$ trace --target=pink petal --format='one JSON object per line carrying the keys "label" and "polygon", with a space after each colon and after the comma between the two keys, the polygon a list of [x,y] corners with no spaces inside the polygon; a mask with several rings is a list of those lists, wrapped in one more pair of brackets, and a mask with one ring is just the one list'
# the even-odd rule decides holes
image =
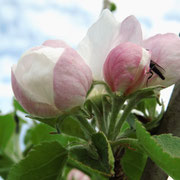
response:
{"label": "pink petal", "polygon": [[147,73],[149,69],[150,56],[148,52],[139,46],[135,44],[131,43],[127,42],[129,43],[124,43],[119,45],[113,49],[111,51],[107,57],[106,62],[105,60],[103,72],[104,72],[104,77],[106,81],[109,85],[111,87],[112,91],[120,91],[126,94],[128,94],[143,86],[146,75],[146,71]]}
{"label": "pink petal", "polygon": [[78,53],[73,49],[71,48],[67,48],[61,56],[55,66],[54,71],[54,82],[53,80],[54,87],[55,99],[54,99],[56,107],[62,110],[68,109],[82,104],[84,102],[87,92],[89,89],[91,85],[92,81],[92,74],[90,69],[85,63]]}
{"label": "pink petal", "polygon": [[68,48],[69,47],[64,41],[60,40],[48,40],[46,41],[41,45],[46,46],[47,46],[55,48]]}
{"label": "pink petal", "polygon": [[107,56],[112,49],[121,43],[128,42],[132,42],[138,44],[142,44],[142,33],[140,24],[134,16],[130,16],[127,18],[121,23],[117,22],[116,20],[110,11],[106,9],[107,10],[104,10],[102,14],[95,24],[92,25],[89,29],[85,38],[81,41],[79,45],[78,50],[79,53],[90,67],[92,70],[93,74],[93,78],[97,80],[103,80],[103,72],[102,74],[103,65]]}
{"label": "pink petal", "polygon": [[72,169],[69,173],[67,179],[68,180],[90,180],[89,176],[88,176],[82,172],[77,169]]}
{"label": "pink petal", "polygon": [[136,43],[134,44],[142,45],[142,32],[140,23],[138,21],[135,17],[131,15],[131,16],[128,17],[121,23],[119,35],[120,35],[119,41],[120,43],[129,42]]}
{"label": "pink petal", "polygon": [[180,39],[177,35],[170,33],[166,33],[168,34],[159,34],[152,37],[144,41],[144,47],[150,51],[152,55],[152,60],[155,62],[165,70],[165,75],[164,73],[165,79],[166,80],[163,80],[160,78],[154,73],[152,78],[149,80],[148,84],[152,86],[153,85],[161,85],[166,87],[171,85],[178,81],[180,78]]}
{"label": "pink petal", "polygon": [[14,69],[14,73],[17,80],[20,86],[23,87],[24,91],[31,95],[31,99],[36,102],[54,105],[54,101],[53,82],[53,73],[54,67],[59,58],[65,49],[61,48],[55,48],[44,46],[45,47],[34,50],[30,50],[25,53],[20,59],[17,65]]}
{"label": "pink petal", "polygon": [[22,106],[26,111],[33,115],[37,116],[46,117],[50,117],[57,116],[61,112],[54,107],[48,104],[36,102],[31,100],[30,96],[26,95],[22,88],[19,84],[16,79],[13,71],[11,71],[11,78],[12,88],[15,96],[17,100]]}

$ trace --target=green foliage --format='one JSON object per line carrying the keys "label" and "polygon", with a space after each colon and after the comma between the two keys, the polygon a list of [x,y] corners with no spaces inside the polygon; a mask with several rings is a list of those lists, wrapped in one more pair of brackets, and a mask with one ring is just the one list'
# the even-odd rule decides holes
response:
{"label": "green foliage", "polygon": [[180,179],[180,175],[179,171],[180,167],[180,155],[179,151],[180,147],[180,138],[172,136],[173,135],[167,134],[156,136],[151,136],[146,130],[141,123],[137,121],[136,124],[137,136],[140,143],[149,157],[161,168],[169,175],[176,180]]}
{"label": "green foliage", "polygon": [[56,127],[57,122],[57,118],[45,118],[37,117],[30,115],[25,116],[31,119],[36,120],[37,120],[50,126],[54,128]]}
{"label": "green foliage", "polygon": [[68,116],[68,117],[64,119],[62,123],[60,125],[60,131],[68,135],[78,137],[84,139],[88,139],[88,135],[84,132],[86,132],[84,128],[80,122],[79,123],[78,119],[72,116]]}
{"label": "green foliage", "polygon": [[13,105],[16,112],[18,110],[24,113],[28,114],[18,102],[14,97],[13,100]]}
{"label": "green foliage", "polygon": [[[149,121],[151,121],[158,118],[163,112],[164,114],[164,108],[163,104],[160,104],[159,99],[156,97],[152,97],[154,98],[149,98],[145,99],[139,103],[138,104],[136,108],[138,110],[143,113],[144,117],[147,119],[147,123]],[[160,113],[157,110],[157,105],[161,105],[162,106],[161,110],[162,109]]]}
{"label": "green foliage", "polygon": [[0,117],[0,176],[3,176],[1,177],[6,178],[12,165],[20,159],[21,155],[19,151],[19,146],[18,148],[19,142],[19,135],[16,131],[16,124],[14,118],[14,113],[8,113],[10,114],[2,115]]}
{"label": "green foliage", "polygon": [[10,159],[7,155],[3,154],[1,154],[0,157],[0,176],[4,178],[5,180],[11,168],[14,163],[12,160],[13,159]]}
{"label": "green foliage", "polygon": [[47,142],[56,141],[60,143],[64,148],[65,148],[71,147],[69,146],[81,143],[80,144],[84,143],[84,141],[82,139],[70,136],[62,133],[58,134],[56,133],[56,129],[53,128],[45,124],[41,123],[39,124],[37,124],[29,129],[26,134],[24,141],[26,145],[26,148],[23,154],[24,154],[25,157],[26,155],[31,149],[34,145],[37,145],[43,142]]}
{"label": "green foliage", "polygon": [[147,155],[141,151],[137,149],[129,149],[127,147],[124,155],[121,161],[121,163],[123,170],[128,178],[128,180],[140,180],[141,176],[145,166],[147,158]]}
{"label": "green foliage", "polygon": [[[78,118],[72,115],[64,114],[60,116],[55,118],[44,118],[34,117],[30,115],[26,116],[32,119],[37,120],[50,126],[57,129],[55,130],[58,131],[63,132],[63,133],[68,135],[73,136],[84,139],[89,139],[89,134],[88,136],[87,131],[85,127],[83,125],[85,124],[81,123],[81,120],[83,119],[78,119]],[[86,118],[85,121],[87,121]]]}
{"label": "green foliage", "polygon": [[41,123],[37,125],[31,129],[30,134],[31,132],[29,139],[32,143],[33,145],[37,145],[43,142],[46,142],[57,141],[64,147],[65,147],[70,143],[75,142],[73,143],[77,142],[81,141],[80,140],[74,137],[65,135],[66,134],[54,134],[52,133],[56,131],[57,130],[51,127],[44,124]]}
{"label": "green foliage", "polygon": [[[119,156],[116,154],[117,150],[126,149],[121,161],[122,168],[129,180],[140,180],[148,156],[167,173],[176,180],[180,179],[179,173],[180,165],[180,139],[169,134],[156,136],[151,136],[148,132],[157,128],[164,112],[164,108],[159,114],[157,111],[157,92],[161,87],[152,87],[139,90],[128,96],[124,96],[119,93],[113,93],[105,83],[96,81],[95,84],[100,84],[106,86],[106,94],[87,99],[83,107],[78,107],[59,116],[54,118],[45,118],[35,117],[28,115],[29,118],[37,120],[43,123],[34,123],[27,131],[24,139],[25,149],[23,153],[19,147],[19,134],[17,131],[18,119],[23,122],[21,118],[14,116],[14,112],[0,117],[0,176],[9,180],[19,180],[21,179],[32,180],[47,179],[45,180],[57,179],[66,180],[69,172],[72,168],[76,168],[84,172],[91,177],[91,180],[106,180],[114,175],[114,167],[119,160]],[[19,111],[26,113],[16,100],[13,101],[15,111]],[[133,111],[133,109],[140,111],[140,116]],[[144,123],[145,128],[138,120]]]}
{"label": "green foliage", "polygon": [[127,121],[131,129],[135,129],[135,122],[136,118],[134,114],[130,113],[128,117],[127,118],[126,123]]}
{"label": "green foliage", "polygon": [[2,114],[0,117],[0,151],[4,151],[8,143],[8,142],[12,136],[15,130],[15,124],[14,117],[13,113],[8,114],[3,116]]}
{"label": "green foliage", "polygon": [[8,180],[20,180],[24,179],[29,180],[40,180],[44,179],[49,180],[55,179],[60,180],[62,175],[63,169],[68,157],[68,153],[67,150],[62,147],[59,143],[54,141],[54,142],[45,142],[33,148],[33,150],[29,152],[28,156],[24,159],[22,160],[18,163],[12,168],[8,177]]}
{"label": "green foliage", "polygon": [[92,142],[93,144],[96,148],[100,158],[102,162],[107,169],[109,169],[109,171],[112,175],[114,172],[113,173],[114,165],[114,159],[111,147],[106,137],[103,133],[104,132],[99,132],[95,134],[93,134],[92,138]]}
{"label": "green foliage", "polygon": [[126,131],[126,130],[130,129],[129,123],[126,121],[125,121],[122,126],[120,130],[120,135]]}
{"label": "green foliage", "polygon": [[161,134],[163,135],[153,136],[158,143],[163,149],[163,150],[169,154],[171,154],[171,156],[176,157],[180,157],[180,138],[175,136],[173,136],[170,134]]}
{"label": "green foliage", "polygon": [[[105,130],[106,126],[106,123],[104,121],[105,119],[103,117],[103,105],[102,100],[103,96],[99,95],[101,96],[96,96],[94,97],[90,100],[88,99],[85,104],[85,109],[87,110],[91,117],[94,117],[95,123],[99,130],[102,130],[103,132],[107,131]],[[107,106],[107,101],[105,101],[105,96],[104,98],[104,103],[106,103],[106,108]],[[106,112],[108,113],[108,109],[105,110],[107,110]]]}
{"label": "green foliage", "polygon": [[76,163],[77,165],[88,168],[89,169],[92,171],[97,172],[105,176],[111,176],[113,175],[114,159],[110,145],[105,136],[102,132],[97,133],[93,134],[92,139],[92,144],[89,146],[77,146],[73,147],[70,151],[70,159]]}

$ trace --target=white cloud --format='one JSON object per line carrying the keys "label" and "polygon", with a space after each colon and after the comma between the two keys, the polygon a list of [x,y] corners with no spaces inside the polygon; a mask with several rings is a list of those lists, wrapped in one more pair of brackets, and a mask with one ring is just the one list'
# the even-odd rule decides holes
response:
{"label": "white cloud", "polygon": [[[49,10],[43,11],[40,13],[36,12],[36,11],[32,13],[33,12],[28,12],[27,17],[30,23],[32,24],[33,28],[36,28],[39,33],[43,33],[46,36],[56,39],[62,39],[72,45],[76,45],[79,41],[80,40],[79,37],[82,37],[86,29],[82,26],[77,25],[79,26],[74,25],[76,24],[75,22],[71,22],[72,20],[65,14],[57,12],[52,9],[47,9]],[[74,20],[76,20],[75,17]]]}
{"label": "white cloud", "polygon": [[[113,0],[117,5],[117,10],[115,14],[115,15],[119,21],[121,21],[126,17],[132,14],[136,16],[140,21],[140,23],[143,17],[143,19],[147,19],[149,20],[151,24],[151,28],[144,25],[142,20],[142,26],[144,37],[148,37],[154,35],[158,33],[162,33],[171,32],[178,34],[179,28],[179,22],[167,21],[165,18],[165,16],[170,10],[173,11],[179,7],[177,4],[177,0],[165,0],[167,1],[161,0],[153,0],[149,1],[139,0],[134,1],[128,0],[117,1]],[[180,14],[178,9],[178,13]]]}
{"label": "white cloud", "polygon": [[11,72],[11,68],[12,66],[15,62],[15,58],[11,56],[5,55],[3,56],[1,56],[0,61],[0,81],[5,81],[3,80],[9,79],[10,81]]}
{"label": "white cloud", "polygon": [[11,85],[9,82],[8,84],[0,83],[0,98],[6,98],[14,96],[13,95],[12,88],[11,89]]}

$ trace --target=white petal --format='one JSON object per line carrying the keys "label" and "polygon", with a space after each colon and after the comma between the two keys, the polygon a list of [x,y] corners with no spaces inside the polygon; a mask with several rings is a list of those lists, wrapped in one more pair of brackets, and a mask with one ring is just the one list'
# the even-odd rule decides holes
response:
{"label": "white petal", "polygon": [[101,80],[103,79],[102,68],[105,61],[106,57],[111,49],[115,46],[114,41],[115,39],[118,35],[119,24],[118,23],[115,19],[112,14],[109,10],[104,10],[98,21],[90,27],[85,37],[80,43],[78,47],[78,51],[79,53],[90,67],[93,73],[94,78],[97,80]]}
{"label": "white petal", "polygon": [[43,47],[36,50],[30,50],[23,55],[17,65],[16,68],[13,68],[15,75],[16,78],[18,82],[23,88],[27,94],[31,94],[31,99],[37,102],[45,103],[49,104],[54,105],[54,101],[53,82],[53,70],[56,63],[63,52],[65,50],[62,48]]}

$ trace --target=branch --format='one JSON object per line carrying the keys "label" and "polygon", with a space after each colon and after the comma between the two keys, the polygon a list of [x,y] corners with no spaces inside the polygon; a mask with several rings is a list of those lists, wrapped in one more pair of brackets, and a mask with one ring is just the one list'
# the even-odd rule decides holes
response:
{"label": "branch", "polygon": [[[175,86],[166,112],[164,115],[164,116],[158,129],[157,134],[170,133],[174,135],[175,136],[179,136],[180,138],[180,119],[179,121],[180,115],[180,80]],[[150,159],[148,159],[147,163],[142,176],[141,180],[159,180],[159,179],[163,180],[167,180],[168,175],[164,172]]]}

